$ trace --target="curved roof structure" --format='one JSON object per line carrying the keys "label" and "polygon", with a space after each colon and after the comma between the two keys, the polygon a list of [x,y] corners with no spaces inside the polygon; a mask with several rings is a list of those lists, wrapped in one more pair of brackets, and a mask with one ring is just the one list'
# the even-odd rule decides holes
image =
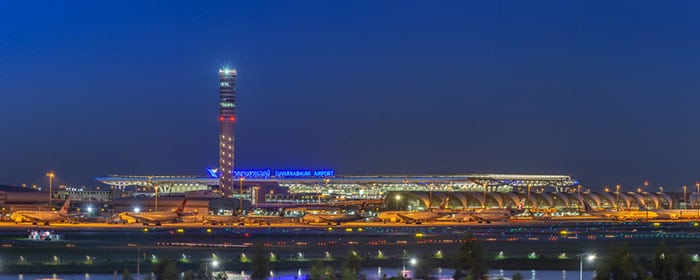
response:
{"label": "curved roof structure", "polygon": [[[446,199],[450,199],[449,204],[450,208],[503,208],[527,200],[527,193],[505,192],[493,192],[484,194],[483,192],[432,192],[432,207],[435,207]],[[539,192],[530,194],[531,203],[525,203],[525,208],[582,208],[582,200],[597,208],[614,208],[618,205],[614,203],[617,198],[617,193],[595,192],[580,193],[574,192]],[[645,206],[638,201],[655,201],[659,200],[668,201],[672,196],[667,193],[619,193],[620,207],[628,209],[641,208]],[[425,192],[394,192],[385,199],[390,200],[399,195],[405,205],[411,205],[410,209],[425,209],[429,194]],[[648,205],[650,209],[659,208],[654,205]]]}

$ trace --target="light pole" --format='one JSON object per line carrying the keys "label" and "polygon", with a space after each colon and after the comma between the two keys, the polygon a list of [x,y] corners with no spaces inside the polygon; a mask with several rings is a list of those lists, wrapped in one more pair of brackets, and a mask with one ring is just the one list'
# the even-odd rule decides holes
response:
{"label": "light pole", "polygon": [[49,206],[51,209],[52,205],[52,182],[55,175],[56,174],[52,171],[49,171],[46,175],[49,179]]}
{"label": "light pole", "polygon": [[245,179],[242,175],[239,180],[240,184],[239,185],[239,214],[243,215],[242,214],[243,212],[242,207],[242,198],[243,190],[242,192],[243,182]]}
{"label": "light pole", "polygon": [[154,185],[155,193],[155,204],[154,206],[155,210],[153,211],[157,212],[158,210],[158,188],[160,188],[156,185],[155,187]]}
{"label": "light pole", "polygon": [[[324,185],[327,192],[328,190],[328,185],[330,180],[329,178],[325,178],[324,181]],[[321,201],[322,191],[323,190],[319,191],[318,196],[318,202],[320,205]]]}
{"label": "light pole", "polygon": [[697,215],[700,219],[700,181],[696,181],[696,196],[696,200],[698,205],[696,206],[697,208]]}
{"label": "light pole", "polygon": [[400,195],[396,195],[395,197],[397,210],[401,210],[399,204],[399,200],[400,202],[401,197]]}
{"label": "light pole", "polygon": [[621,202],[619,202],[620,190],[621,187],[618,183],[618,185],[616,185],[616,196],[617,196],[616,198],[617,210],[620,211],[620,207],[619,203]]}
{"label": "light pole", "polygon": [[[405,278],[408,276],[406,272],[407,272],[406,267],[406,258],[408,258],[404,256],[402,259],[402,270],[401,272],[404,278]],[[417,264],[417,260],[415,258],[411,258],[409,261],[409,262],[412,268],[414,266]]]}
{"label": "light pole", "polygon": [[402,269],[401,273],[404,278],[406,278],[407,277],[406,272],[406,266],[405,261],[406,263],[406,257],[403,257],[402,260]]}
{"label": "light pole", "polygon": [[686,197],[687,191],[687,187],[685,184],[683,187],[683,195],[684,209],[687,209],[687,202]]}
{"label": "light pole", "polygon": [[429,190],[429,198],[426,211],[430,211],[431,210],[432,200],[432,184],[428,186]]}
{"label": "light pole", "polygon": [[414,266],[415,267],[417,263],[417,260],[414,258],[412,258],[410,259],[411,271],[411,277],[415,277],[413,276],[415,270]]}
{"label": "light pole", "polygon": [[153,176],[148,176],[148,181],[147,183],[149,187],[153,187],[155,192],[154,199],[155,199],[154,210],[156,213],[158,210],[158,186],[154,186],[152,183],[152,180]]}
{"label": "light pole", "polygon": [[[211,265],[215,271],[216,267],[217,269],[219,264],[218,260],[212,260]],[[210,265],[205,265],[205,276],[208,280],[209,279],[208,266]]]}
{"label": "light pole", "polygon": [[487,206],[487,183],[484,183],[483,186],[483,197],[484,199],[483,208],[486,208]]}
{"label": "light pole", "polygon": [[593,262],[591,261],[595,260],[596,256],[595,254],[578,254],[578,255],[580,258],[580,270],[579,279],[582,280],[583,280],[583,258],[585,255],[588,262]]}
{"label": "light pole", "polygon": [[137,280],[139,280],[141,279],[140,274],[140,248],[137,244]]}

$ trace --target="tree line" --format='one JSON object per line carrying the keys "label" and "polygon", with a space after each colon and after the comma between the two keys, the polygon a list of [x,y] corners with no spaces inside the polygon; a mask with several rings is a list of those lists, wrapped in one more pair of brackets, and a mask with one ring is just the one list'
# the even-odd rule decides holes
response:
{"label": "tree line", "polygon": [[627,245],[605,257],[600,261],[596,262],[595,276],[594,280],[607,280],[611,279],[630,280],[643,280],[650,279],[673,280],[700,280],[700,263],[694,264],[688,252],[682,247],[676,252],[672,252],[663,241],[657,245],[653,255],[650,260],[644,257],[636,257]]}

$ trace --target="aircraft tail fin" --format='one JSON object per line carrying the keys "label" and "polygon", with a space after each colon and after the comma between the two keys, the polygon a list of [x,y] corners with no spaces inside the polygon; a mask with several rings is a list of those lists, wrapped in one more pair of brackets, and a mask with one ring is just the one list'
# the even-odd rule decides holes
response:
{"label": "aircraft tail fin", "polygon": [[176,209],[176,213],[180,213],[179,214],[184,212],[185,207],[187,200],[187,198],[184,198],[180,206]]}
{"label": "aircraft tail fin", "polygon": [[587,213],[591,213],[595,211],[593,209],[588,202],[584,201],[583,202],[584,208],[584,212]]}
{"label": "aircraft tail fin", "polygon": [[446,197],[444,201],[440,204],[438,208],[441,210],[445,210],[449,208],[449,197]]}
{"label": "aircraft tail fin", "polygon": [[68,210],[70,206],[70,203],[71,201],[69,196],[65,201],[63,205],[59,211],[60,214],[65,215],[68,213]]}
{"label": "aircraft tail fin", "polygon": [[505,210],[507,210],[511,212],[512,212],[514,204],[513,202],[510,202],[506,205]]}

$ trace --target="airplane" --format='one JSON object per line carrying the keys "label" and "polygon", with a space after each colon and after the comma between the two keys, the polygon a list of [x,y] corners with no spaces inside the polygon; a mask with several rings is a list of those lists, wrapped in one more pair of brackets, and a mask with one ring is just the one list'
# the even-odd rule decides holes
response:
{"label": "airplane", "polygon": [[274,223],[281,223],[289,221],[290,217],[285,216],[285,212],[280,210],[281,211],[267,211],[263,209],[256,209],[247,213],[243,218],[243,223],[264,225],[270,225]]}
{"label": "airplane", "polygon": [[519,204],[517,209],[512,209],[512,202],[504,209],[473,209],[450,212],[443,212],[448,214],[447,215],[438,219],[439,221],[468,222],[475,221],[479,223],[491,223],[491,221],[496,221],[507,220],[514,216],[525,212],[526,211],[523,207],[525,201],[523,199]]}
{"label": "airplane", "polygon": [[52,222],[56,222],[67,221],[69,218],[68,209],[70,205],[70,198],[67,198],[65,202],[59,211],[53,211],[49,210],[43,211],[16,211],[11,214],[11,220],[17,223],[26,222],[32,222],[32,225],[36,225],[39,223],[43,223],[44,225],[48,225]]}
{"label": "airplane", "polygon": [[243,216],[242,224],[246,223],[251,224],[267,225],[285,223],[303,223],[302,218],[310,212],[318,212],[328,208],[326,207],[314,207],[310,208],[306,207],[287,207],[291,205],[288,205],[284,207],[275,206],[274,208],[266,207],[254,209]]}
{"label": "airplane", "polygon": [[505,209],[480,209],[476,210],[471,213],[467,213],[465,214],[470,215],[470,219],[476,220],[479,223],[491,223],[491,221],[496,221],[507,220],[514,216],[525,212],[524,206],[525,200],[521,200],[516,209],[512,209],[512,203],[508,205]]}
{"label": "airplane", "polygon": [[125,223],[131,223],[140,222],[144,225],[155,224],[153,225],[160,226],[164,222],[173,222],[179,220],[180,217],[184,215],[183,211],[185,207],[187,199],[185,197],[179,207],[173,211],[142,212],[122,212],[118,214],[119,218]]}
{"label": "airplane", "polygon": [[444,211],[447,207],[450,198],[446,198],[438,207],[437,211],[431,208],[427,211],[386,211],[380,212],[377,216],[377,218],[385,223],[389,221],[394,222],[399,220],[404,222],[408,224],[412,223],[419,224],[426,222],[434,221],[448,215],[452,212]]}
{"label": "airplane", "polygon": [[524,212],[523,208],[520,205],[517,209],[513,209],[512,210],[510,206],[505,209],[487,209],[477,210],[471,213],[464,213],[468,216],[470,220],[475,220],[479,223],[491,223],[491,221],[497,221],[508,220],[513,216]]}
{"label": "airplane", "polygon": [[584,209],[585,213],[595,217],[599,217],[608,219],[621,221],[630,220],[656,219],[659,218],[668,218],[665,216],[661,215],[655,211],[647,210],[644,207],[640,210],[624,210],[614,211],[594,210],[588,203],[584,201]]}
{"label": "airplane", "polygon": [[356,221],[365,218],[360,215],[361,210],[364,206],[364,203],[363,206],[352,213],[347,212],[340,209],[335,208],[329,209],[321,209],[318,211],[305,211],[305,214],[301,218],[301,222],[306,224],[315,223],[326,223],[329,225],[339,225],[343,223]]}
{"label": "airplane", "polygon": [[239,224],[243,221],[242,220],[239,216],[229,215],[218,215],[208,214],[201,217],[202,223],[206,225],[206,224],[217,225],[224,225],[228,224],[230,225]]}
{"label": "airplane", "polygon": [[697,209],[658,209],[652,211],[659,215],[660,219],[661,218],[672,220],[685,219],[696,219],[700,218],[700,211]]}

